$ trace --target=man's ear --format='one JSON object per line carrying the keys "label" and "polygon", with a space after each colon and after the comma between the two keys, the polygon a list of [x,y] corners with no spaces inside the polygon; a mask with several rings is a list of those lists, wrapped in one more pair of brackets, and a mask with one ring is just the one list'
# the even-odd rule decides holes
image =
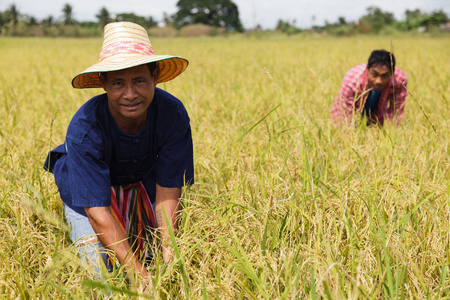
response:
{"label": "man's ear", "polygon": [[158,82],[158,81],[160,73],[159,67],[155,68],[155,69],[152,75],[152,77],[153,77],[155,81],[155,86]]}
{"label": "man's ear", "polygon": [[107,74],[99,73],[98,74],[101,84],[102,87],[105,91],[106,93],[106,77],[105,75]]}

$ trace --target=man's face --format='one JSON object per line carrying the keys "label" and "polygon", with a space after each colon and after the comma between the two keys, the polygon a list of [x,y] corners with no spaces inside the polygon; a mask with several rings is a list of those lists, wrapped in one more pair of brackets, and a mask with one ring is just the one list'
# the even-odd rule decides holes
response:
{"label": "man's face", "polygon": [[147,116],[147,110],[153,99],[158,75],[156,71],[153,77],[146,64],[139,66],[117,71],[108,72],[106,78],[102,80],[103,87],[107,94],[109,108],[112,115],[119,126],[122,130],[128,133],[142,129],[145,124]]}
{"label": "man's face", "polygon": [[370,86],[373,90],[378,91],[382,90],[388,83],[391,76],[390,73],[390,69],[388,66],[382,65],[372,65],[368,70],[368,81]]}

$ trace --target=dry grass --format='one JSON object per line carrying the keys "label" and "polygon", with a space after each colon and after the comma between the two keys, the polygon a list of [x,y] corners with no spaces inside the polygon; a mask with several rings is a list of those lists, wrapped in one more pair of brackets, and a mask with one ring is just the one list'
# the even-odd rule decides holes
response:
{"label": "dry grass", "polygon": [[[160,86],[183,100],[190,115],[195,149],[196,185],[185,191],[179,232],[175,240],[180,253],[173,264],[165,266],[156,261],[150,268],[161,298],[272,299],[449,298],[450,281],[448,276],[450,227],[449,119],[450,74],[448,54],[449,38],[420,39],[398,38],[392,40],[399,67],[409,75],[409,89],[415,100],[409,97],[402,126],[387,124],[383,129],[361,126],[337,129],[330,123],[329,112],[344,74],[351,66],[366,61],[371,49],[390,48],[390,38],[300,39],[277,38],[263,39],[231,37],[211,39],[152,39],[157,54],[170,53],[190,58],[189,69],[176,80]],[[76,109],[99,90],[73,90],[69,82],[74,75],[97,60],[101,39],[0,39],[0,85],[0,229],[0,298],[118,298],[129,298],[127,292],[134,288],[119,270],[103,281],[90,282],[88,272],[81,267],[68,238],[60,201],[52,177],[41,169],[46,153],[63,140],[67,126]],[[436,128],[436,134],[424,113]]]}

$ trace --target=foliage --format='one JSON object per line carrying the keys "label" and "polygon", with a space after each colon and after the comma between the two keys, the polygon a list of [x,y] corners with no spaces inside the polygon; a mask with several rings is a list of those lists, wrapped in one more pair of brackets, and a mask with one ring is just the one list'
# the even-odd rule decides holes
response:
{"label": "foliage", "polygon": [[424,28],[429,29],[429,28],[442,25],[448,22],[449,18],[444,11],[440,10],[429,13],[424,12],[419,9],[413,10],[405,10],[405,22],[398,22],[396,27],[403,31],[412,30],[416,30],[421,27]]}
{"label": "foliage", "polygon": [[[137,23],[148,29],[159,26],[157,20],[151,16],[140,16],[133,13],[119,13],[112,18],[107,8],[103,6],[96,15],[96,21],[87,21],[77,22],[73,17],[73,7],[67,3],[62,7],[63,20],[59,21],[50,15],[40,21],[32,16],[21,14],[15,4],[11,4],[6,10],[0,13],[0,35],[27,36],[73,36],[77,37],[92,36],[101,36],[103,26],[112,21],[128,21]],[[402,31],[426,31],[433,35],[446,31],[443,26],[450,20],[447,15],[442,9],[430,12],[425,12],[418,9],[405,11],[405,20],[395,20],[392,13],[383,11],[379,7],[367,7],[367,14],[363,16],[356,22],[348,21],[342,16],[334,23],[325,22],[323,26],[315,25],[310,28],[310,33],[317,33],[344,36],[359,34],[395,34]],[[159,36],[166,31],[168,37],[181,36],[190,31],[189,35],[197,30],[191,27],[181,32],[183,27],[194,24],[203,24],[218,28],[211,31],[211,35],[221,34],[223,30],[218,27],[224,27],[226,31],[243,32],[243,27],[239,18],[238,6],[230,0],[181,0],[177,3],[179,11],[172,15],[164,13],[161,23],[167,27],[155,31]],[[290,35],[304,33],[308,29],[303,29],[296,26],[296,21],[278,19],[275,30]],[[258,24],[257,27],[246,31],[246,35],[262,31]],[[175,31],[171,29],[167,30],[168,27],[174,27]]]}
{"label": "foliage", "polygon": [[295,24],[295,19],[292,23],[288,21],[284,21],[280,19],[277,23],[277,24],[275,29],[284,33],[286,33],[289,35],[300,33],[303,31],[301,29],[296,27]]}
{"label": "foliage", "polygon": [[174,16],[172,15],[167,14],[165,11],[163,14],[163,22],[166,27],[168,26],[175,27]]}
{"label": "foliage", "polygon": [[5,13],[8,21],[9,20],[13,25],[17,25],[19,21],[19,13],[17,9],[15,4],[11,4],[8,10]]}
{"label": "foliage", "polygon": [[126,21],[133,22],[142,26],[145,28],[149,28],[157,26],[157,22],[151,17],[146,18],[141,16],[138,16],[133,13],[121,13],[116,15],[115,21]]}
{"label": "foliage", "polygon": [[109,12],[106,7],[102,7],[100,11],[96,16],[97,17],[99,26],[102,28],[111,21],[110,15]]}
{"label": "foliage", "polygon": [[15,4],[11,4],[8,9],[4,12],[0,14],[0,28],[3,32],[3,30],[11,28],[12,33],[14,36],[16,27],[18,25],[19,21],[19,13],[17,9]]}
{"label": "foliage", "polygon": [[367,14],[363,16],[359,19],[360,24],[364,31],[368,31],[376,33],[379,33],[384,26],[389,25],[394,23],[395,19],[392,13],[383,11],[377,7],[372,6],[367,8]]}
{"label": "foliage", "polygon": [[346,36],[355,35],[357,32],[357,28],[355,24],[353,23],[349,23],[346,21],[344,17],[338,17],[338,21],[335,23],[330,23],[326,22],[324,27],[317,26],[313,28],[315,31],[321,33],[325,33],[338,36]]}
{"label": "foliage", "polygon": [[440,11],[434,11],[429,14],[427,18],[423,21],[423,25],[427,27],[436,26],[438,26],[446,23],[450,20],[449,19],[447,15],[443,10],[438,10]]}
{"label": "foliage", "polygon": [[76,22],[73,17],[73,9],[71,5],[69,4],[65,4],[62,10],[64,17],[64,21],[63,21],[65,25],[72,25],[76,23]]}
{"label": "foliage", "polygon": [[337,24],[341,26],[346,25],[347,25],[347,23],[345,19],[346,18],[341,16],[339,17],[338,18],[338,22]]}
{"label": "foliage", "polygon": [[[401,37],[301,38],[297,36],[256,39],[236,35],[228,38],[152,39],[158,53],[176,54],[189,59],[191,65],[180,77],[159,86],[182,100],[190,116],[195,152],[196,185],[184,191],[178,233],[171,242],[178,249],[172,264],[162,264],[158,251],[148,268],[161,299],[244,299],[447,299],[450,294],[449,256],[450,230],[450,144],[449,68],[443,67],[450,45],[449,38]],[[64,140],[68,123],[78,108],[102,89],[75,90],[69,85],[73,76],[94,62],[98,56],[101,39],[46,39],[5,37],[0,39],[2,55],[0,69],[5,70],[0,81],[0,278],[0,299],[130,299],[137,283],[127,280],[121,268],[99,280],[94,280],[80,262],[67,234],[62,205],[52,175],[41,169],[46,153]],[[336,128],[330,121],[330,108],[338,92],[345,72],[354,65],[366,61],[371,49],[393,49],[399,66],[408,76],[410,93],[401,126],[388,123],[382,128],[368,127],[356,121],[354,126]]]}
{"label": "foliage", "polygon": [[51,15],[48,16],[48,17],[42,20],[42,25],[46,27],[52,26],[54,23],[54,17]]}
{"label": "foliage", "polygon": [[418,9],[414,9],[416,10],[406,10],[405,13],[406,18],[404,23],[404,29],[409,30],[416,29],[419,27],[424,25],[426,19],[428,19],[428,15],[420,10]]}
{"label": "foliage", "polygon": [[0,12],[0,34],[2,33],[2,29],[3,31],[6,27],[7,22],[8,24],[8,19],[6,13],[4,12]]}
{"label": "foliage", "polygon": [[230,31],[243,32],[243,27],[239,18],[239,13],[238,8],[234,2],[230,0],[179,0],[177,4],[178,11],[173,18],[176,25],[180,28],[187,25],[199,23],[219,27],[225,27]]}
{"label": "foliage", "polygon": [[28,24],[29,26],[33,26],[37,25],[37,19],[34,17],[32,16],[28,18]]}

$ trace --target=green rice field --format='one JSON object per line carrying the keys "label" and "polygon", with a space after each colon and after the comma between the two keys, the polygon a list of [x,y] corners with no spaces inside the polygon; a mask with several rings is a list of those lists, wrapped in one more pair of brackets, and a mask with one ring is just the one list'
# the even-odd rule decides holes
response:
{"label": "green rice field", "polygon": [[[450,299],[450,293],[450,66],[450,36],[433,37],[259,37],[231,36],[212,38],[151,39],[156,53],[185,56],[190,62],[188,69],[174,81],[158,85],[183,101],[190,116],[193,136],[196,184],[183,191],[178,233],[173,238],[175,257],[172,263],[165,265],[157,250],[154,262],[148,266],[155,288],[158,299]],[[47,152],[64,141],[67,127],[75,111],[91,97],[104,91],[98,89],[78,90],[72,88],[70,82],[75,75],[98,61],[102,39],[3,38],[0,44],[0,299],[127,299],[137,297],[138,282],[128,280],[121,267],[105,278],[95,280],[80,262],[69,238],[61,201],[53,177],[42,168]],[[361,125],[336,127],[331,121],[330,110],[346,71],[354,65],[365,62],[373,49],[393,50],[398,66],[408,74],[409,95],[400,127],[388,122],[383,128]]]}

